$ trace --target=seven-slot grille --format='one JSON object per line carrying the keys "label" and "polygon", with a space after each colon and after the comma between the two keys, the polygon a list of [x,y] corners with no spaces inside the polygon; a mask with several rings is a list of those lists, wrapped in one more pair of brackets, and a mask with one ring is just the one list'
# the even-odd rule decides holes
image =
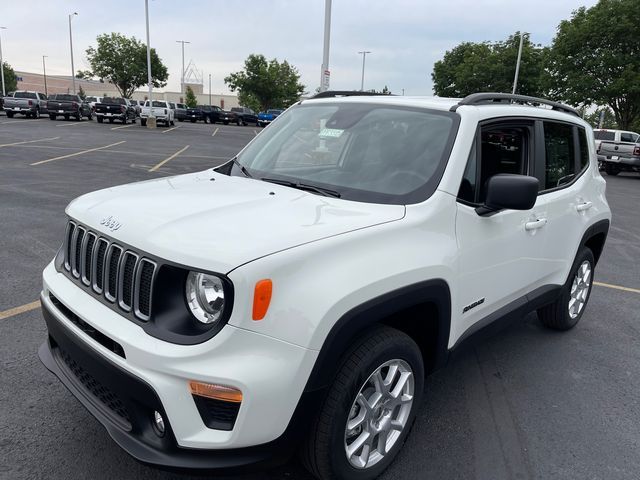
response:
{"label": "seven-slot grille", "polygon": [[116,304],[126,312],[133,312],[135,316],[142,320],[150,320],[153,281],[158,265],[153,261],[125,248],[105,237],[100,236],[75,222],[69,222],[65,236],[64,255],[64,268],[73,278],[81,281],[85,286],[90,287],[95,294],[102,295],[110,302]]}

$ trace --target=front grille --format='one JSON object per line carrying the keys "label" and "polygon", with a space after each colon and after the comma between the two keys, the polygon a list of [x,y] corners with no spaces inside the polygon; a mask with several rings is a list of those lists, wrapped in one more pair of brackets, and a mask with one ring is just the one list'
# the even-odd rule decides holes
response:
{"label": "front grille", "polygon": [[127,409],[121,399],[110,389],[104,385],[78,363],[64,350],[58,345],[60,357],[64,362],[70,373],[72,373],[75,377],[92,395],[112,412],[125,421],[130,429],[131,423],[131,418]]}
{"label": "front grille", "polygon": [[73,222],[69,222],[65,237],[66,244],[63,249],[65,257],[63,264],[70,277],[91,288],[95,294],[102,296],[126,312],[133,312],[135,316],[144,321],[149,320],[152,311],[153,285],[158,266],[155,262],[117,244],[110,239]]}

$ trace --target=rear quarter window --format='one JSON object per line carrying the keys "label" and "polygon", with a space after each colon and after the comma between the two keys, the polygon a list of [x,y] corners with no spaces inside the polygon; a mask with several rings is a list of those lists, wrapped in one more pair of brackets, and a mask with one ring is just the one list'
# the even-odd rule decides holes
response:
{"label": "rear quarter window", "polygon": [[596,140],[613,141],[615,140],[615,132],[613,131],[609,131],[595,130],[594,132],[594,136]]}

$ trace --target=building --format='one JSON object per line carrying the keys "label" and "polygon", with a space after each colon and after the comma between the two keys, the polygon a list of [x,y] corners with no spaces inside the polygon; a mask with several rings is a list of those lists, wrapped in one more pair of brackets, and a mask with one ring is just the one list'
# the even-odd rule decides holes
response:
{"label": "building", "polygon": [[[18,90],[24,90],[37,91],[48,94],[61,93],[71,93],[73,89],[73,83],[70,76],[46,75],[46,88],[43,74],[16,71]],[[237,95],[203,93],[203,84],[188,84],[194,91],[199,105],[216,105],[226,109],[239,106]],[[116,87],[109,82],[103,82],[95,80],[80,79],[76,78],[75,82],[77,91],[81,86],[87,96],[120,96]],[[179,103],[183,103],[185,95],[181,92],[161,91],[153,90],[154,99],[162,100]],[[146,100],[148,96],[148,90],[139,90],[134,92],[132,98],[138,100]]]}

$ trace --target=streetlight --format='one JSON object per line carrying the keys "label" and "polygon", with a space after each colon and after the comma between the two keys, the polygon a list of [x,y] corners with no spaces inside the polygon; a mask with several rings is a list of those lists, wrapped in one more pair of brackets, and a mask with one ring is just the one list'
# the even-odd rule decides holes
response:
{"label": "streetlight", "polygon": [[71,21],[73,17],[79,15],[77,14],[79,13],[75,12],[73,13],[68,15],[69,27],[70,46],[71,60],[71,70],[72,76],[73,94],[76,95],[75,74],[74,64],[73,51],[72,32],[71,25]]}
{"label": "streetlight", "polygon": [[524,36],[529,34],[525,32],[521,32],[520,34],[520,38],[518,54],[517,59],[516,68],[513,85],[512,91],[512,95],[516,93],[517,86],[519,73],[521,58],[523,48],[523,44]]}
{"label": "streetlight", "polygon": [[149,113],[148,122],[148,128],[156,128],[155,116],[153,114],[152,89],[151,59],[150,50],[149,20],[148,5],[148,0],[145,0],[145,13],[146,23],[147,57],[148,90]]}
{"label": "streetlight", "polygon": [[362,72],[361,87],[360,91],[364,91],[364,79],[365,67],[365,63],[366,55],[372,53],[371,51],[361,51],[357,53],[363,55],[362,66]]}
{"label": "streetlight", "polygon": [[324,34],[323,57],[323,62],[321,68],[321,79],[319,92],[323,92],[329,89],[330,78],[329,63],[330,36],[331,16],[331,10],[332,0],[325,0],[325,11]]}
{"label": "streetlight", "polygon": [[2,86],[2,96],[6,96],[5,86],[4,75],[4,70],[2,53],[1,36],[1,30],[7,29],[7,27],[0,27],[0,74]]}
{"label": "streetlight", "polygon": [[211,100],[211,74],[209,74],[209,105],[212,105]]}
{"label": "streetlight", "polygon": [[44,82],[45,96],[48,96],[47,85],[46,69],[45,60],[48,56],[44,55],[42,56],[43,66]]}
{"label": "streetlight", "polygon": [[185,76],[184,57],[184,43],[189,44],[192,42],[181,40],[175,42],[177,43],[181,43],[182,45],[182,61],[181,82],[181,94],[184,90],[184,80]]}

